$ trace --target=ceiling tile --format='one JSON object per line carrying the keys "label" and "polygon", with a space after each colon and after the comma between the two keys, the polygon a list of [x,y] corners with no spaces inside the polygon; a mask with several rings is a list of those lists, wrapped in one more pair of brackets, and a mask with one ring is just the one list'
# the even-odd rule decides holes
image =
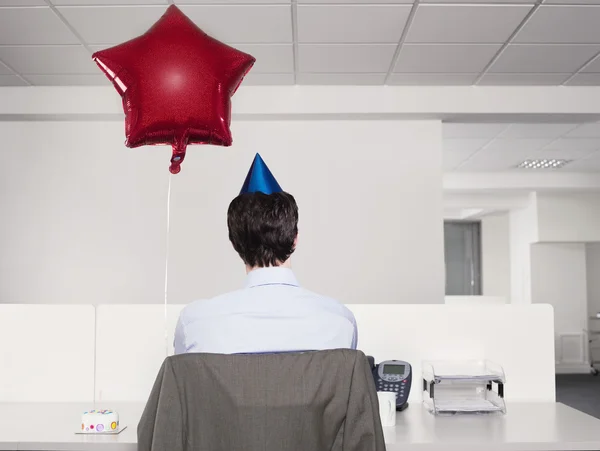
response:
{"label": "ceiling tile", "polygon": [[391,63],[397,45],[326,45],[300,44],[298,48],[299,68],[299,72],[324,73],[322,72],[335,73],[378,73],[387,72]]}
{"label": "ceiling tile", "polygon": [[352,4],[411,4],[415,2],[412,0],[297,0],[298,4]]}
{"label": "ceiling tile", "polygon": [[478,151],[491,141],[490,139],[482,138],[484,139],[443,139],[443,150],[444,154],[449,153],[466,153],[468,156]]}
{"label": "ceiling tile", "polygon": [[13,75],[13,72],[7,67],[0,61],[0,75]]}
{"label": "ceiling tile", "polygon": [[546,138],[536,138],[514,139],[507,139],[497,138],[490,142],[481,152],[488,154],[494,153],[517,152],[525,153],[538,151],[551,142],[552,142],[552,139]]}
{"label": "ceiling tile", "polygon": [[287,5],[201,5],[193,6],[181,6],[181,10],[201,28],[207,33],[216,38],[227,43],[292,43],[292,30],[291,7]]}
{"label": "ceiling tile", "polygon": [[169,1],[165,0],[51,0],[55,6],[89,6],[112,5],[147,5],[154,4],[167,5]]}
{"label": "ceiling tile", "polygon": [[461,149],[463,150],[449,151],[444,151],[443,156],[443,171],[450,171],[455,169],[465,162],[473,153],[467,150]]}
{"label": "ceiling tile", "polygon": [[600,55],[597,55],[593,60],[589,62],[582,71],[582,72],[589,73],[600,73]]}
{"label": "ceiling tile", "polygon": [[70,74],[68,75],[26,75],[26,77],[33,85],[40,86],[111,86],[111,84],[107,77],[101,74],[99,75],[74,75]]}
{"label": "ceiling tile", "polygon": [[442,127],[444,140],[449,139],[485,139],[489,140],[494,138],[507,128],[509,124],[477,123],[443,123]]}
{"label": "ceiling tile", "polygon": [[48,44],[76,44],[80,42],[77,39],[70,31],[64,23],[47,7],[38,7],[36,8],[3,8],[0,14],[0,43],[3,45],[25,45]]}
{"label": "ceiling tile", "polygon": [[541,6],[532,16],[515,37],[514,42],[521,43],[600,43],[600,9],[594,6]]}
{"label": "ceiling tile", "polygon": [[58,10],[83,39],[87,44],[115,44],[132,39],[146,32],[161,16],[166,9],[162,6],[124,6],[122,7],[59,7]]}
{"label": "ceiling tile", "polygon": [[600,4],[600,0],[544,0],[544,5],[551,4],[555,4],[580,5],[596,5]]}
{"label": "ceiling tile", "polygon": [[501,54],[493,65],[490,67],[489,72],[494,73],[573,73],[600,51],[600,45],[509,45]]}
{"label": "ceiling tile", "polygon": [[298,28],[298,39],[300,43],[397,43],[401,36],[411,9],[410,5],[299,5],[297,14]]}
{"label": "ceiling tile", "polygon": [[570,86],[600,86],[600,73],[580,73],[575,75],[572,79],[565,83],[565,85]]}
{"label": "ceiling tile", "polygon": [[265,4],[291,4],[291,0],[233,0],[175,0],[174,3],[181,6],[195,4],[195,5],[208,4],[258,4],[256,3]]}
{"label": "ceiling tile", "polygon": [[296,78],[297,84],[304,85],[383,85],[387,74],[383,73],[329,73],[299,73]]}
{"label": "ceiling tile", "polygon": [[262,85],[294,85],[294,74],[264,74],[258,73],[254,74],[251,72],[245,76],[241,89],[243,89],[243,86]]}
{"label": "ceiling tile", "polygon": [[507,4],[531,4],[535,3],[535,0],[420,0],[421,4],[433,3],[442,4],[446,3],[457,4],[494,4],[496,5],[504,3]]}
{"label": "ceiling tile", "polygon": [[389,85],[427,86],[434,86],[438,85],[445,86],[461,86],[472,85],[478,76],[478,74],[470,73],[426,73],[422,74],[418,73],[392,73],[388,82]]}
{"label": "ceiling tile", "polygon": [[548,85],[552,86],[556,85],[560,85],[572,75],[569,73],[494,73],[486,73],[478,83],[478,85],[499,86],[525,86]]}
{"label": "ceiling tile", "polygon": [[600,172],[600,155],[596,156],[594,153],[594,156],[587,158],[574,161],[565,166],[563,170],[566,172]]}
{"label": "ceiling tile", "polygon": [[293,48],[292,44],[241,44],[235,46],[239,50],[250,54],[256,58],[256,62],[251,71],[253,73],[294,73]]}
{"label": "ceiling tile", "polygon": [[500,45],[460,45],[456,44],[442,45],[413,45],[405,44],[402,47],[394,72],[427,73],[478,73],[482,71],[501,47]]}
{"label": "ceiling tile", "polygon": [[600,149],[600,139],[576,138],[562,138],[554,141],[545,146],[543,150],[562,150],[585,151],[591,151]]}
{"label": "ceiling tile", "polygon": [[562,150],[543,150],[538,154],[538,158],[553,159],[563,159],[574,160],[584,158],[590,155],[595,152],[594,150],[576,149],[566,149]]}
{"label": "ceiling tile", "polygon": [[507,150],[500,152],[487,152],[487,148],[475,154],[461,165],[458,169],[461,171],[502,171],[513,168],[526,159],[531,157],[536,152],[530,151],[530,152]]}
{"label": "ceiling tile", "polygon": [[510,36],[525,17],[531,8],[532,5],[420,5],[415,15],[406,39],[407,43],[504,43]]}
{"label": "ceiling tile", "polygon": [[0,86],[27,86],[27,83],[20,78],[15,75],[0,75]]}
{"label": "ceiling tile", "polygon": [[536,138],[541,138],[554,139],[558,138],[572,130],[577,126],[576,124],[534,123],[530,124],[524,123],[510,124],[507,129],[502,132],[498,137],[503,138],[515,139]]}
{"label": "ceiling tile", "polygon": [[593,123],[581,124],[565,135],[565,138],[600,138],[600,123]]}
{"label": "ceiling tile", "polygon": [[98,69],[92,60],[90,54],[81,46],[32,46],[22,47],[0,46],[0,60],[4,61],[18,72],[22,74],[98,74]]}
{"label": "ceiling tile", "polygon": [[0,0],[0,7],[15,7],[36,6],[47,6],[47,3],[43,0]]}

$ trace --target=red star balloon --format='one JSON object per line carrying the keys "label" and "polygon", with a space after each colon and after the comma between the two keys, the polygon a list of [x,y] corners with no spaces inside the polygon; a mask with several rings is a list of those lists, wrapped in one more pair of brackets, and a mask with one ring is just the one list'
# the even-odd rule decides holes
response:
{"label": "red star balloon", "polygon": [[173,148],[170,171],[175,174],[179,172],[188,144],[208,144],[231,146],[232,138],[230,129],[231,109],[231,97],[255,61],[253,57],[224,44],[207,35],[173,4],[158,21],[144,34],[127,42],[95,53],[93,59],[112,82],[122,98],[125,115],[126,146],[131,147],[153,144],[170,144]]}

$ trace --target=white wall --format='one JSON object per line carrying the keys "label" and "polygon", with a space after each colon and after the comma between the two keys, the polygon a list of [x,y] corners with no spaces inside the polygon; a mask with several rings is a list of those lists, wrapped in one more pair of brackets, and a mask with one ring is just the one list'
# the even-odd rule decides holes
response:
{"label": "white wall", "polygon": [[510,251],[509,228],[509,221],[508,212],[484,216],[481,221],[481,252],[482,274],[482,292],[483,296],[497,296],[509,299],[511,294],[510,275]]}
{"label": "white wall", "polygon": [[[172,177],[171,221],[169,271],[169,302],[181,303],[238,288],[243,282],[243,266],[227,241],[226,212],[229,201],[238,194],[255,152],[260,152],[284,188],[296,196],[300,209],[300,239],[294,266],[303,285],[350,303],[442,303],[444,297],[441,122],[357,121],[250,121],[233,123],[234,144],[233,148],[190,147],[180,175]],[[169,148],[162,147],[125,149],[122,122],[0,122],[0,217],[0,303],[156,303],[163,302]]]}
{"label": "white wall", "polygon": [[600,242],[600,195],[597,191],[588,193],[537,194],[537,210],[539,229],[539,241],[546,242]]}
{"label": "white wall", "polygon": [[528,207],[512,210],[509,214],[510,267],[511,279],[511,302],[517,304],[524,304],[531,303],[532,294],[531,291],[531,244],[537,241],[537,222],[536,199],[535,193],[531,193],[529,197],[529,203]]}
{"label": "white wall", "polygon": [[554,307],[555,317],[556,358],[559,366],[565,366],[567,370],[576,371],[579,365],[583,371],[588,371],[586,337],[584,331],[587,327],[587,297],[586,256],[585,245],[578,243],[561,244],[557,243],[538,243],[531,246],[531,284],[532,302],[550,304]]}
{"label": "white wall", "polygon": [[[588,243],[586,246],[586,258],[587,280],[588,311],[590,315],[595,315],[596,313],[600,313],[600,243]],[[600,330],[600,322],[597,322],[598,329]]]}

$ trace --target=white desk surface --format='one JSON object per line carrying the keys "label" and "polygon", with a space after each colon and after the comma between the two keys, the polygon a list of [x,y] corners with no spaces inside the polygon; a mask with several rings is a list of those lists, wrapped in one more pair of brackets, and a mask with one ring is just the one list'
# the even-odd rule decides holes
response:
{"label": "white desk surface", "polygon": [[[548,403],[513,403],[508,406],[508,413],[504,416],[470,416],[436,417],[430,414],[419,404],[411,405],[405,412],[398,412],[396,428],[385,428],[387,451],[532,451],[600,450],[600,420],[594,418],[562,404]],[[109,407],[119,411],[121,423],[129,427],[117,436],[76,435],[81,413],[92,406],[73,403],[0,403],[0,450],[59,451],[137,451],[136,438],[137,423],[144,406],[138,403],[122,404],[117,403],[111,406],[97,405],[98,409]]]}

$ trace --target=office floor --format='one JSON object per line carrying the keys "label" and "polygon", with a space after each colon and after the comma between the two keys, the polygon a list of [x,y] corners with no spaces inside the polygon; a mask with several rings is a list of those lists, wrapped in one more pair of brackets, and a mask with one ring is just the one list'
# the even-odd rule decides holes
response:
{"label": "office floor", "polygon": [[562,403],[600,419],[600,376],[568,374],[570,375],[556,375],[556,385],[557,401]]}

